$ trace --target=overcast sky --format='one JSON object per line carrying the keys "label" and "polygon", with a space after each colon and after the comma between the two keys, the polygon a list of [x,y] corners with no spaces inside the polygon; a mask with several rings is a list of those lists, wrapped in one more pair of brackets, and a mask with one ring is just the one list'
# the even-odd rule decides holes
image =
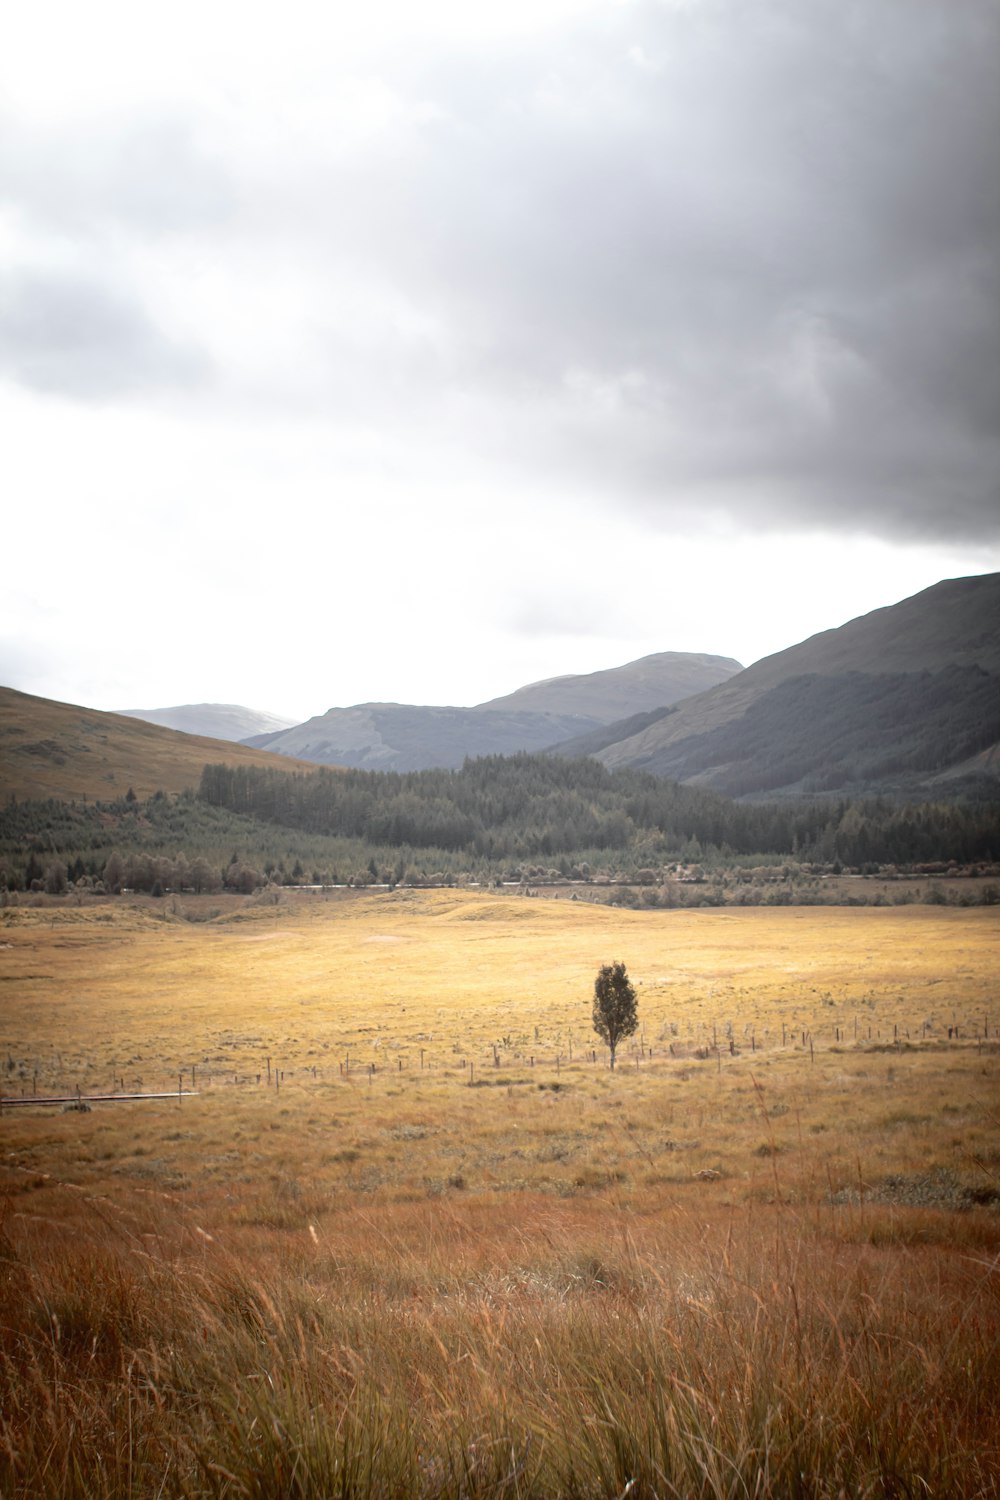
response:
{"label": "overcast sky", "polygon": [[1000,4],[995,0],[512,0],[239,3],[35,0],[8,9],[0,58],[0,683],[101,708],[235,701],[301,718],[363,699],[473,704],[545,676],[608,667],[657,650],[711,651],[748,662],[949,576],[1000,569]]}

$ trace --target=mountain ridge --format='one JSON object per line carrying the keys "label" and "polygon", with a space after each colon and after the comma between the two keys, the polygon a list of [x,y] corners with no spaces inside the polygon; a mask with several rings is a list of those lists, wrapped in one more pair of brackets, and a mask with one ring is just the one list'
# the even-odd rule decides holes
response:
{"label": "mountain ridge", "polygon": [[[619,668],[542,680],[472,708],[371,703],[329,711],[290,729],[272,730],[242,742],[187,734],[134,716],[109,714],[0,688],[0,790],[16,797],[116,797],[130,787],[138,794],[182,790],[196,784],[205,763],[249,764],[307,770],[318,764],[396,771],[459,767],[467,759],[524,752],[594,756],[610,768],[627,767],[741,797],[812,795],[995,796],[1000,785],[1000,573],[945,580],[893,605],[883,606],[737,671],[732,658],[660,652]],[[667,704],[644,705],[680,687],[677,668],[690,684],[692,670],[722,673],[714,686]]]}
{"label": "mountain ridge", "polygon": [[540,751],[561,741],[581,737],[622,716],[660,708],[685,696],[708,681],[720,682],[740,670],[736,660],[702,653],[658,652],[619,667],[546,679],[472,707],[366,703],[332,709],[284,732],[250,737],[243,742],[257,748],[351,768],[405,771],[436,768],[456,769],[470,756]]}
{"label": "mountain ridge", "polygon": [[279,733],[294,726],[295,721],[286,717],[236,704],[198,703],[151,709],[121,709],[113,711],[120,715],[190,734],[239,743],[265,733]]}
{"label": "mountain ridge", "polygon": [[711,687],[745,670],[736,659],[705,653],[660,652],[650,654],[615,668],[601,669],[585,674],[565,674],[531,683],[509,694],[489,700],[477,706],[481,710],[534,708],[538,711],[573,712],[608,724],[626,715],[614,710],[623,706],[628,715],[662,708]]}
{"label": "mountain ridge", "polygon": [[[738,675],[680,704],[674,713],[600,748],[596,756],[611,768],[626,766],[743,795],[752,790],[775,792],[903,789],[955,774],[964,763],[982,761],[981,770],[990,775],[997,758],[987,754],[1000,737],[1000,573],[942,581],[893,605],[884,606],[751,665]],[[898,717],[878,733],[895,731],[899,754],[879,757],[872,743],[873,719],[866,747],[864,714],[874,715],[885,698],[893,698]],[[782,753],[791,726],[799,735],[803,772],[779,782],[764,762]],[[933,733],[924,721],[931,703],[936,717]],[[843,741],[839,770],[831,739]],[[964,675],[975,669],[986,675],[987,683]],[[796,693],[801,724],[794,718]]]}

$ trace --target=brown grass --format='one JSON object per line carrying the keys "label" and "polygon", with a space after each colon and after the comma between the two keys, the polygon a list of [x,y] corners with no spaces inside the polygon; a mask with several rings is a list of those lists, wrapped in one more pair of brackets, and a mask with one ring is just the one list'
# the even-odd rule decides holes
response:
{"label": "brown grass", "polygon": [[[165,1086],[195,1065],[199,1096],[171,1102],[3,1112],[5,1216],[0,1243],[0,1493],[15,1495],[621,1495],[984,1495],[1000,1494],[997,1070],[992,1003],[999,916],[992,910],[806,910],[633,913],[483,894],[432,892],[220,906],[216,920],[192,923],[166,902],[5,912],[0,930],[0,1057],[7,1095],[57,1087]],[[614,1075],[590,1059],[589,996],[598,963],[622,957],[638,985],[644,1030]]]}
{"label": "brown grass", "polygon": [[231,765],[266,767],[278,763],[283,769],[316,770],[314,766],[235,744],[183,733],[118,715],[60,703],[0,687],[0,783],[6,796],[28,799],[87,797],[108,800],[125,795],[130,786],[139,798],[151,797],[158,789],[173,794],[198,786],[205,764],[223,761]]}

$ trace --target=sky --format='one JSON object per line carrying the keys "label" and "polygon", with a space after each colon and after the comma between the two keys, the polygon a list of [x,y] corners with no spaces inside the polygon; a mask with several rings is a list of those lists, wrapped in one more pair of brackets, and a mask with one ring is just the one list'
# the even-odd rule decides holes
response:
{"label": "sky", "polygon": [[997,0],[529,0],[452,4],[442,0],[285,0],[281,7],[196,0],[31,0],[6,16],[0,70],[0,684],[103,709],[237,702],[297,719],[360,701],[474,704],[548,676],[608,668],[658,650],[710,652],[749,662],[949,577],[1000,570],[1000,11]]}

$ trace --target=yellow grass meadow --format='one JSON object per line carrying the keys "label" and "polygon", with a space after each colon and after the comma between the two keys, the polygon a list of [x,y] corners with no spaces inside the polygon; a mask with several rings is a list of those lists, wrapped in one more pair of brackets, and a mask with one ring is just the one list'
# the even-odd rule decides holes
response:
{"label": "yellow grass meadow", "polygon": [[[1000,1214],[998,911],[994,908],[801,908],[632,912],[508,893],[400,891],[240,900],[208,897],[9,908],[0,914],[3,1356],[0,1384],[0,1491],[14,1495],[997,1495],[1000,1491]],[[623,959],[638,990],[640,1025],[612,1074],[589,1021],[593,981],[601,963]],[[162,1100],[97,1103],[87,1112],[15,1099],[163,1091]]]}

